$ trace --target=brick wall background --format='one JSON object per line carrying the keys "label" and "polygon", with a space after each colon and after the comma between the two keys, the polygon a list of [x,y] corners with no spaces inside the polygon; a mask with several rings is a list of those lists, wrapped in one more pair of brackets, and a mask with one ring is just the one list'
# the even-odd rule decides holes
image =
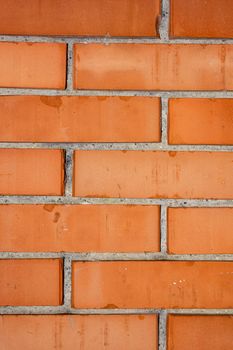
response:
{"label": "brick wall background", "polygon": [[228,0],[189,1],[179,0],[65,0],[23,1],[5,0],[1,2],[0,23],[0,279],[0,349],[5,350],[68,350],[72,349],[173,350],[229,350],[233,348],[233,153],[233,2]]}

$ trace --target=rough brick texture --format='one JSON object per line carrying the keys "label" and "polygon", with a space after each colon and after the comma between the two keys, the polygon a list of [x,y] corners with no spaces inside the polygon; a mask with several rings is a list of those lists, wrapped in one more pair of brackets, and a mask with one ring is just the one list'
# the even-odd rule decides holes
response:
{"label": "rough brick texture", "polygon": [[120,350],[233,350],[233,234],[233,0],[5,0],[1,2],[0,21],[0,350]]}

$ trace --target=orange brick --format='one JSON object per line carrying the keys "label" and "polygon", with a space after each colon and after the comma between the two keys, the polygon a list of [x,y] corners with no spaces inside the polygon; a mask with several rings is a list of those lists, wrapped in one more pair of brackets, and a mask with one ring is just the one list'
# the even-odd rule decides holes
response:
{"label": "orange brick", "polygon": [[9,350],[21,349],[28,350],[32,349],[37,350],[59,349],[66,350],[74,349],[91,350],[113,349],[132,350],[158,350],[158,323],[156,315],[73,315],[2,315],[0,318],[0,341],[3,348]]}
{"label": "orange brick", "polygon": [[233,288],[232,270],[233,266],[233,262],[226,262],[162,261],[116,261],[114,262],[77,262],[73,263],[73,306],[77,308],[168,308],[232,308],[233,304],[232,298]]}
{"label": "orange brick", "polygon": [[178,37],[186,37],[227,38],[232,38],[233,34],[232,20],[233,12],[233,2],[230,0],[210,0],[206,1],[198,0],[191,0],[187,1],[179,0],[171,0],[171,11],[170,32],[171,36]]}
{"label": "orange brick", "polygon": [[233,99],[191,99],[171,99],[169,102],[169,144],[208,144],[231,145],[233,144]]}
{"label": "orange brick", "polygon": [[63,155],[62,151],[58,150],[28,149],[0,149],[0,195],[61,195],[63,192]]}
{"label": "orange brick", "polygon": [[28,260],[15,259],[11,260],[0,260],[0,306],[33,306],[60,305],[62,302],[62,265],[60,260],[34,259]]}
{"label": "orange brick", "polygon": [[160,1],[158,0],[93,0],[66,0],[65,2],[50,0],[34,0],[33,3],[29,0],[24,0],[21,5],[13,0],[6,0],[2,5],[2,10],[0,16],[0,30],[1,34],[39,35],[87,35],[96,36],[100,35],[109,36],[157,36],[156,24],[160,11]]}
{"label": "orange brick", "polygon": [[74,87],[77,89],[87,89],[150,90],[233,90],[233,72],[232,68],[233,52],[233,45],[201,45],[197,44],[193,45],[177,44],[173,45],[159,44],[76,44],[74,47]]}
{"label": "orange brick", "polygon": [[170,315],[168,319],[168,350],[207,350],[232,349],[233,343],[233,316],[202,316]]}
{"label": "orange brick", "polygon": [[143,97],[113,97],[101,96],[97,97],[85,96],[77,96],[71,97],[61,96],[0,96],[0,116],[1,120],[0,137],[0,141],[27,142],[156,142],[160,141],[160,100],[157,98]]}
{"label": "orange brick", "polygon": [[89,251],[94,252],[117,252],[160,251],[160,211],[158,206],[98,205],[90,205],[86,206],[78,205],[46,205],[0,205],[0,236],[0,246],[1,251],[32,252],[55,252],[60,251],[85,252]]}
{"label": "orange brick", "polygon": [[66,82],[66,44],[50,43],[20,43],[0,42],[0,87],[31,88],[45,88],[64,89]]}
{"label": "orange brick", "polygon": [[233,164],[233,155],[229,152],[187,152],[133,151],[100,151],[75,151],[75,169],[74,192],[74,196],[93,197],[100,197],[159,198],[219,198],[228,199],[233,198],[232,176]]}
{"label": "orange brick", "polygon": [[233,230],[233,208],[169,208],[168,213],[168,244],[170,253],[181,254],[233,254],[233,238],[232,234]]}

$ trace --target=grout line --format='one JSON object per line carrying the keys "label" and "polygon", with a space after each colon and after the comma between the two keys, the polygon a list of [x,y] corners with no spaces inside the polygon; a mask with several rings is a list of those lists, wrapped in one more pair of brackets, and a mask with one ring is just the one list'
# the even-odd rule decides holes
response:
{"label": "grout line", "polygon": [[162,310],[159,314],[159,350],[166,350],[167,348],[167,312],[166,310]]}
{"label": "grout line", "polygon": [[73,187],[72,179],[73,175],[73,150],[69,149],[66,149],[65,154],[65,196],[68,197],[72,197]]}
{"label": "grout line", "polygon": [[94,90],[96,89],[89,90],[85,89],[81,90],[40,89],[26,88],[0,88],[0,95],[6,96],[19,95],[35,95],[58,96],[130,96],[138,96],[153,97],[176,98],[233,98],[233,91],[227,90]]}
{"label": "grout line", "polygon": [[161,98],[161,141],[163,148],[164,148],[168,147],[168,98],[163,98],[165,97]]}
{"label": "grout line", "polygon": [[[22,142],[18,143],[14,142],[0,142],[0,149],[12,148],[23,149],[58,149],[67,150],[67,154],[71,154],[73,150],[106,150],[110,151],[117,150],[122,151],[120,150],[137,151],[143,150],[154,151],[195,151],[210,152],[208,151],[217,152],[233,152],[233,145],[170,145],[166,145],[165,135],[162,135],[163,139],[162,143],[148,143],[144,142],[136,143],[127,143],[120,142],[116,143],[106,142],[68,143],[46,143],[42,143]],[[163,125],[162,127],[167,127]]]}
{"label": "grout line", "polygon": [[[0,259],[51,259],[68,258],[68,261],[134,261],[198,261],[210,261],[218,263],[222,261],[226,261],[233,262],[233,254],[168,254],[157,252],[147,252],[149,253],[141,252],[134,253],[130,252],[119,252],[115,253],[111,252],[98,252],[100,253],[92,252],[79,253],[71,252],[16,252],[0,252]],[[67,261],[67,267],[69,264]]]}
{"label": "grout line", "polygon": [[65,204],[76,205],[87,204],[104,205],[108,204],[115,205],[163,205],[171,207],[233,207],[233,199],[215,199],[217,200],[209,199],[165,199],[157,198],[159,199],[131,198],[96,198],[74,197],[47,196],[9,196],[0,196],[0,204]]}
{"label": "grout line", "polygon": [[64,259],[64,306],[68,309],[72,308],[71,307],[71,296],[72,280],[71,282],[72,274],[72,261],[70,257],[68,256],[67,255]]}
{"label": "grout line", "polygon": [[73,89],[73,42],[69,42],[68,44],[67,51],[67,86],[66,91],[72,91]]}
{"label": "grout line", "polygon": [[167,207],[165,206],[161,206],[160,217],[160,233],[161,239],[160,243],[161,253],[163,254],[167,254]]}
{"label": "grout line", "polygon": [[161,0],[161,20],[159,28],[159,33],[161,40],[163,40],[165,42],[169,41],[169,27],[170,9],[170,0]]}
{"label": "grout line", "polygon": [[155,309],[157,308],[151,309],[147,308],[139,309],[82,309],[76,309],[72,308],[68,309],[63,306],[0,306],[0,314],[28,314],[67,314],[90,315],[113,315],[148,314],[158,314],[163,313],[167,315],[169,314],[184,315],[233,315],[233,309]]}
{"label": "grout line", "polygon": [[163,11],[159,30],[160,32],[161,39],[156,37],[131,37],[127,36],[121,37],[97,36],[42,36],[20,35],[0,35],[0,42],[23,42],[46,43],[64,43],[68,44],[81,43],[86,44],[90,43],[112,44],[110,43],[123,44],[195,44],[206,44],[204,45],[223,44],[227,45],[233,44],[233,38],[172,38],[168,39],[168,15],[167,11],[169,11],[168,0],[163,0]]}

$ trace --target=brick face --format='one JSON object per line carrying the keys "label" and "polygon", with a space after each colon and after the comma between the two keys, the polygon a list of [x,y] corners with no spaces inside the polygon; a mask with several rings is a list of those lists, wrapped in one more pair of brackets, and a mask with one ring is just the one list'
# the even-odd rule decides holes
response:
{"label": "brick face", "polygon": [[59,259],[54,260],[42,259],[23,260],[0,260],[0,306],[12,305],[13,306],[27,306],[36,305],[34,306],[59,305],[62,303],[62,263]]}
{"label": "brick face", "polygon": [[233,99],[189,99],[170,99],[169,104],[169,144],[199,144],[222,145],[233,145]]}
{"label": "brick face", "polygon": [[168,248],[170,253],[181,254],[232,254],[233,250],[233,239],[232,235],[233,225],[233,208],[169,208],[168,213]]}
{"label": "brick face", "polygon": [[227,349],[231,349],[233,344],[233,316],[189,316],[185,315],[180,316],[170,315],[168,322],[168,350],[193,350],[197,349],[204,350],[214,349],[212,350]]}
{"label": "brick face", "polygon": [[233,41],[233,0],[33,0],[5,0],[1,2],[0,21],[0,350],[93,350],[216,350],[233,350],[232,326],[233,264]]}
{"label": "brick face", "polygon": [[0,141],[19,142],[156,142],[160,141],[160,102],[158,98],[143,97],[137,96],[135,97],[79,96],[0,96],[0,116],[1,120]]}
{"label": "brick face", "polygon": [[172,45],[160,44],[155,45],[151,44],[111,44],[107,45],[99,44],[76,44],[74,47],[74,88],[79,89],[102,89],[106,90],[110,89],[123,90],[233,90],[233,74],[231,68],[231,63],[233,56],[233,45],[192,45],[176,44]]}
{"label": "brick face", "polygon": [[64,179],[63,160],[63,152],[59,150],[22,149],[0,149],[0,195],[59,195],[63,194]]}
{"label": "brick face", "polygon": [[103,205],[86,206],[76,205],[58,205],[46,204],[44,205],[0,205],[0,232],[4,232],[4,235],[0,235],[0,245],[2,251],[25,252],[23,251],[38,252],[42,251],[51,252],[69,251],[88,252],[129,252],[160,251],[160,211],[158,206],[133,206],[115,205],[111,206]]}
{"label": "brick face", "polygon": [[68,0],[64,3],[57,0],[34,0],[33,3],[29,0],[15,2],[15,0],[6,0],[2,6],[2,11],[0,15],[0,33],[5,34],[38,35],[53,35],[58,36],[65,35],[100,36],[98,35],[109,36],[158,36],[156,25],[160,11],[160,1],[158,0],[93,0]]}
{"label": "brick face", "polygon": [[86,350],[110,348],[108,349],[137,350],[143,349],[148,350],[157,350],[157,333],[158,329],[157,322],[157,317],[154,315],[105,315],[91,315],[82,316],[78,315],[24,315],[10,316],[5,315],[0,317],[0,339],[3,349],[15,349],[15,344],[23,349],[28,350],[34,349],[39,350],[56,349],[69,350],[72,348]]}
{"label": "brick face", "polygon": [[105,197],[156,198],[233,198],[232,183],[233,158],[232,153],[222,152],[187,152],[119,151],[76,151],[75,155],[74,196],[93,197]]}
{"label": "brick face", "polygon": [[179,0],[171,0],[171,10],[170,33],[172,37],[186,37],[199,38],[203,37],[208,38],[232,38],[233,34],[232,22],[233,4],[231,0],[221,0],[221,3],[217,0],[210,0],[206,1],[198,0],[191,0],[187,1]]}
{"label": "brick face", "polygon": [[[171,261],[122,261],[120,262],[77,262],[73,264],[73,306],[77,308],[132,308],[215,308],[232,308],[232,295],[233,289],[232,272],[233,262],[205,262],[183,261],[179,262]],[[224,289],[224,298],[222,293]]]}
{"label": "brick face", "polygon": [[66,76],[66,44],[48,43],[12,43],[0,42],[0,87],[25,88],[45,88],[64,89],[66,84],[65,82]]}

